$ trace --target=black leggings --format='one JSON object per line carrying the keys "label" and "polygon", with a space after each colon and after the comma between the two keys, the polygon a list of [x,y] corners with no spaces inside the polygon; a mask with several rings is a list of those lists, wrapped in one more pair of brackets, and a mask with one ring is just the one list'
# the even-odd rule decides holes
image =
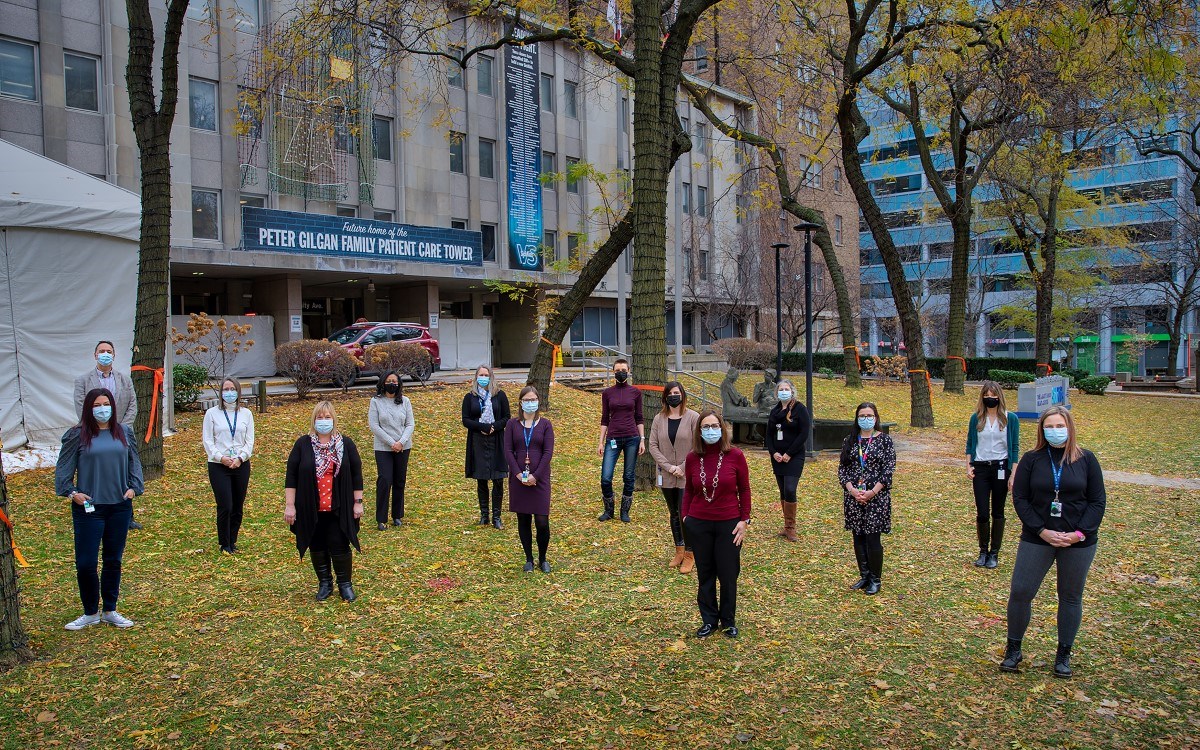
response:
{"label": "black leggings", "polygon": [[533,533],[532,526],[536,523],[537,531],[538,562],[546,561],[546,554],[550,538],[550,529],[548,515],[523,513],[517,513],[518,525],[518,534],[528,563],[534,560],[532,552]]}
{"label": "black leggings", "polygon": [[389,492],[391,496],[391,518],[398,520],[404,518],[404,496],[410,451],[406,450],[401,451],[375,451],[378,472],[376,486],[376,522],[382,524],[388,522],[388,510]]}
{"label": "black leggings", "polygon": [[791,503],[797,502],[797,487],[800,476],[791,476],[775,474],[776,479],[781,501]]}
{"label": "black leggings", "polygon": [[[496,480],[491,480],[491,511],[492,515],[498,517],[501,512],[501,507],[503,499],[503,480],[498,479]],[[489,493],[488,486],[489,480],[482,480],[477,480],[477,498],[481,515],[486,517],[488,514],[488,501]]]}
{"label": "black leggings", "polygon": [[[989,517],[989,500],[990,502],[990,518],[995,519],[1004,519],[1005,504],[1007,496],[1008,468],[1006,461],[999,465],[983,462],[973,462],[974,477],[972,481],[977,513],[976,519],[978,523],[988,522]],[[1006,470],[1005,478],[997,478],[998,472],[1002,467]]]}
{"label": "black leggings", "polygon": [[881,554],[883,550],[881,539],[881,534],[878,532],[867,534],[854,534],[854,543],[857,548],[860,545],[867,554],[875,553]]}
{"label": "black leggings", "polygon": [[661,490],[668,508],[672,537],[676,547],[683,546],[687,551],[691,551],[691,547],[687,540],[686,533],[681,520],[680,512],[683,492],[683,488],[669,488],[663,487]]}
{"label": "black leggings", "polygon": [[1055,565],[1057,569],[1056,591],[1058,600],[1057,617],[1058,643],[1065,646],[1073,646],[1082,620],[1082,607],[1085,582],[1096,552],[1096,545],[1060,548],[1021,540],[1019,544],[1011,581],[1011,592],[1007,607],[1008,638],[1018,641],[1022,640],[1031,618],[1031,604],[1051,566]]}
{"label": "black leggings", "polygon": [[310,550],[314,552],[325,552],[333,556],[348,554],[350,550],[349,540],[340,525],[339,517],[337,511],[317,512],[317,520],[310,543]]}

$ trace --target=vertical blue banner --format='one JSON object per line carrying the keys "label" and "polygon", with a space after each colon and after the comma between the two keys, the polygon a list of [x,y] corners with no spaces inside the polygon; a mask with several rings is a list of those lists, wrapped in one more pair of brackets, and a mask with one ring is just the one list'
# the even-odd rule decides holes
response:
{"label": "vertical blue banner", "polygon": [[505,47],[505,87],[508,197],[507,201],[509,262],[512,269],[539,271],[543,269],[541,250],[543,235],[542,187],[539,180],[540,166],[540,112],[538,52],[536,45]]}

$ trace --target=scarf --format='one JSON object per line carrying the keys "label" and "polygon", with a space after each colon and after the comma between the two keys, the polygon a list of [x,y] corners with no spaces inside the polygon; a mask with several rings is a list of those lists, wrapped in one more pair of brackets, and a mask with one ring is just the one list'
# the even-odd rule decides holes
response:
{"label": "scarf", "polygon": [[328,445],[321,444],[318,437],[314,432],[310,434],[316,462],[316,476],[323,476],[332,462],[335,477],[339,474],[344,452],[344,446],[342,437],[340,433],[334,433]]}
{"label": "scarf", "polygon": [[481,413],[480,422],[484,424],[495,424],[495,419],[492,404],[492,398],[490,390],[476,388],[477,392],[481,400]]}

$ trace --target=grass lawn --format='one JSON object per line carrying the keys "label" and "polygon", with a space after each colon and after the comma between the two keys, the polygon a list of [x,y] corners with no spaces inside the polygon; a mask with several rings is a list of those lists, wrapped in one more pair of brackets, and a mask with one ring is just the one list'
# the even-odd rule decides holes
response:
{"label": "grass lawn", "polygon": [[[1162,748],[1200,747],[1198,544],[1199,493],[1112,484],[1070,682],[1050,677],[1055,644],[1053,579],[1044,584],[1026,641],[1024,675],[998,673],[1016,529],[1011,531],[995,572],[974,568],[973,502],[961,467],[901,463],[894,491],[894,533],[887,539],[882,594],[871,598],[846,588],[856,576],[831,457],[811,463],[801,484],[800,545],[776,539],[779,515],[764,454],[749,452],[757,513],[743,556],[739,609],[740,639],[696,641],[695,579],[665,568],[672,550],[663,502],[656,492],[637,493],[631,525],[597,523],[599,461],[594,454],[599,397],[556,387],[552,575],[523,574],[513,515],[505,513],[505,530],[479,529],[473,482],[462,479],[461,390],[411,389],[418,422],[404,528],[381,533],[364,523],[362,555],[355,558],[358,602],[312,602],[315,581],[308,561],[299,561],[281,516],[285,454],[308,420],[312,403],[287,402],[261,417],[240,556],[217,555],[212,501],[199,439],[200,414],[186,414],[167,448],[168,475],[137,502],[144,531],[130,533],[120,609],[139,626],[66,632],[61,625],[79,614],[70,523],[64,500],[54,498],[50,471],[24,472],[8,481],[18,541],[34,567],[23,571],[23,617],[39,659],[0,675],[0,745],[4,747],[351,747],[644,748],[971,747]],[[1200,401],[1079,397],[1075,406],[1088,444],[1107,468],[1190,476],[1200,473],[1194,439],[1173,437],[1200,417]],[[908,389],[895,386],[848,393],[834,382],[818,381],[818,416],[845,416],[868,394],[888,420],[905,421]],[[972,398],[937,397],[938,429],[919,436],[949,455],[959,455]],[[364,395],[339,402],[344,429],[371,456]],[[374,466],[367,458],[368,522],[372,514]]]}

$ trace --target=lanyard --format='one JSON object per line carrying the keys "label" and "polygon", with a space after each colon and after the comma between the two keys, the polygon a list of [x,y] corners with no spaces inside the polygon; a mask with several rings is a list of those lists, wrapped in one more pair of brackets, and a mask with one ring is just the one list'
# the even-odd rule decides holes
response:
{"label": "lanyard", "polygon": [[866,448],[863,447],[863,440],[859,436],[858,445],[859,459],[861,468],[865,470],[867,465],[867,460],[871,443],[873,441],[874,435],[866,439]]}
{"label": "lanyard", "polygon": [[231,433],[231,441],[235,439],[236,428],[240,409],[235,412],[233,420],[231,422],[227,411],[221,410],[224,416]]}
{"label": "lanyard", "polygon": [[1055,502],[1059,499],[1060,484],[1063,466],[1065,462],[1065,453],[1064,451],[1063,461],[1056,465],[1049,448],[1047,446],[1047,452],[1050,459],[1052,469],[1055,493]]}
{"label": "lanyard", "polygon": [[530,463],[530,445],[534,430],[539,420],[536,420],[530,427],[526,428],[522,422],[522,426],[524,441],[526,449],[525,464],[527,468]]}

